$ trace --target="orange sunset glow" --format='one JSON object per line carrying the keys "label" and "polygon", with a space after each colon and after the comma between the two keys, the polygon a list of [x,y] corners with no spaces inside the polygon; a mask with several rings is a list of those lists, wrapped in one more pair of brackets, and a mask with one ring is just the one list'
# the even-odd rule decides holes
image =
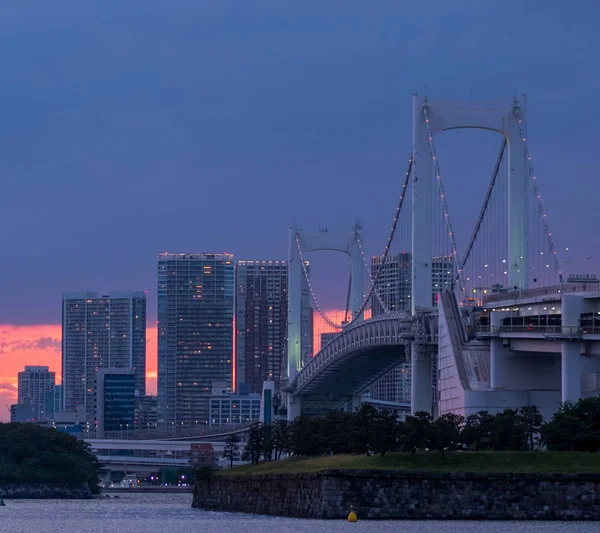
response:
{"label": "orange sunset glow", "polygon": [[[56,323],[51,325],[30,325],[26,326],[6,325],[0,325],[0,421],[8,421],[10,417],[9,406],[17,402],[17,374],[27,365],[42,365],[47,366],[56,373],[56,381],[60,383],[61,365],[61,325]],[[156,324],[147,327],[147,361],[146,382],[148,394],[156,394],[157,358]]]}
{"label": "orange sunset glow", "polygon": [[[9,406],[17,402],[17,375],[27,365],[41,365],[48,366],[56,375],[57,385],[61,381],[61,324],[49,324],[47,325],[0,325],[0,421],[8,421],[10,417]],[[156,394],[157,380],[157,339],[156,324],[147,326],[147,367],[146,376],[147,394]],[[335,331],[327,325],[320,315],[315,310],[313,322],[313,353],[317,353],[320,348],[320,333]],[[341,323],[346,313],[342,310],[331,310],[326,312],[335,323]]]}

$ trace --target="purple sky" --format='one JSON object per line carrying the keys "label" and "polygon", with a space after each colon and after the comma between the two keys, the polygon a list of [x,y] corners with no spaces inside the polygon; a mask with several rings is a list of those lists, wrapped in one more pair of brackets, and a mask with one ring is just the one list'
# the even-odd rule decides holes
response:
{"label": "purple sky", "polygon": [[[2,179],[0,215],[3,274],[0,278],[0,323],[29,324],[60,322],[60,300],[63,290],[149,289],[149,318],[155,318],[156,254],[160,251],[228,251],[243,259],[286,258],[288,225],[294,221],[306,227],[348,228],[357,215],[363,220],[368,251],[374,253],[384,245],[411,142],[411,94],[416,91],[443,98],[486,98],[528,93],[529,142],[558,248],[569,246],[572,262],[579,270],[594,271],[599,268],[598,145],[600,48],[597,37],[600,4],[595,0],[578,0],[573,9],[561,2],[509,0],[502,2],[431,0],[427,2],[320,0],[311,1],[107,0],[95,3],[55,0],[35,3],[6,2],[0,18],[0,175]],[[500,142],[488,132],[453,132],[440,136],[439,147],[459,244],[468,238]],[[317,256],[322,263],[316,281],[327,307],[343,307],[347,276],[335,274],[344,260]]]}

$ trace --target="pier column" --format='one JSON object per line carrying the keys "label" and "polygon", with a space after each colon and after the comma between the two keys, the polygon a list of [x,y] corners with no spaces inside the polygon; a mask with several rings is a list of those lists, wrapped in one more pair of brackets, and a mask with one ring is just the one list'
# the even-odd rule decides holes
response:
{"label": "pier column", "polygon": [[[581,395],[581,365],[580,344],[580,340],[564,340],[562,343],[561,360],[561,397],[562,401],[576,401],[580,399]],[[585,311],[585,301],[583,297],[578,295],[563,295],[561,301],[562,327],[578,327],[581,314]]]}
{"label": "pier column", "polygon": [[427,350],[419,351],[417,346],[413,343],[411,346],[411,413],[414,414],[415,412],[424,411],[431,414],[433,401],[433,382],[431,353]]}
{"label": "pier column", "polygon": [[294,397],[292,394],[288,394],[287,399],[287,418],[288,422],[293,422],[297,417],[301,416],[301,400],[299,396]]}
{"label": "pier column", "polygon": [[[505,369],[505,358],[510,351],[504,345],[502,339],[496,338],[492,338],[490,345],[490,387],[493,389],[500,389],[505,388],[504,367]],[[503,319],[517,313],[505,312],[490,312],[490,322],[493,331],[501,326]]]}

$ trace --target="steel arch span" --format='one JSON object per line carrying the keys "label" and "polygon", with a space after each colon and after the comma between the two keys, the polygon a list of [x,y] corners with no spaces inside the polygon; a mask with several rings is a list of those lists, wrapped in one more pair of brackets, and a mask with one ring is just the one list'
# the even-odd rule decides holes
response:
{"label": "steel arch span", "polygon": [[377,318],[359,322],[347,328],[329,343],[298,373],[292,386],[291,397],[292,401],[288,403],[288,419],[292,420],[301,414],[318,414],[319,410],[338,409],[347,403],[356,403],[358,396],[370,385],[396,366],[406,360],[407,355],[404,344],[404,338],[410,335],[412,319],[406,314],[389,314]]}

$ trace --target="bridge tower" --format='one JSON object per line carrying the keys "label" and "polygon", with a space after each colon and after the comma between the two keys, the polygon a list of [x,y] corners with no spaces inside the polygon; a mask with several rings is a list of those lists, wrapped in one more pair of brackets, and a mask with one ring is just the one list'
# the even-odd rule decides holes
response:
{"label": "bridge tower", "polygon": [[[518,105],[514,98],[485,101],[468,100],[462,101],[429,101],[427,97],[415,94],[413,98],[413,152],[412,179],[412,313],[415,318],[419,310],[432,307],[433,205],[433,195],[438,194],[433,171],[430,132],[432,137],[443,131],[462,128],[491,130],[503,135],[507,141],[508,151],[508,201],[507,210],[509,223],[508,234],[508,286],[526,290],[528,281],[528,226],[528,167],[519,126],[526,132],[525,124],[519,124],[514,107],[520,105],[519,114],[522,120],[526,117],[526,99],[524,94]],[[431,355],[414,344],[411,349],[412,381],[411,399],[413,412],[420,411],[431,412],[432,405],[431,388]]]}
{"label": "bridge tower", "polygon": [[[360,245],[362,227],[357,223],[354,227],[351,236],[346,238],[331,234],[326,230],[322,230],[315,234],[306,233],[295,225],[291,226],[289,232],[289,259],[288,266],[289,270],[288,287],[288,350],[287,375],[289,384],[293,382],[303,363],[301,355],[301,319],[302,279],[305,274],[306,265],[303,265],[303,254],[315,251],[326,250],[344,253],[349,256],[351,264],[351,281],[350,310],[352,314],[352,319],[356,317],[362,305],[364,296],[364,268],[361,256]],[[299,406],[288,405],[288,419],[292,419],[299,414]]]}

